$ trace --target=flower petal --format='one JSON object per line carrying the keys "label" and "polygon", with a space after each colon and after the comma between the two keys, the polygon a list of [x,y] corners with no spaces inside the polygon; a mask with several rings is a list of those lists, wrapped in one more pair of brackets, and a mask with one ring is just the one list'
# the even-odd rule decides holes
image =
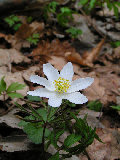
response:
{"label": "flower petal", "polygon": [[41,77],[37,75],[31,75],[30,78],[31,82],[39,84],[44,86],[49,90],[53,91],[54,89],[55,88],[51,86],[53,85],[45,78]]}
{"label": "flower petal", "polygon": [[52,96],[54,96],[54,92],[52,92],[48,90],[45,88],[41,88],[37,89],[33,91],[28,91],[27,94],[34,96],[44,97],[49,98]]}
{"label": "flower petal", "polygon": [[85,97],[87,96],[85,96],[79,92],[73,92],[75,93],[65,94],[64,99],[66,99],[73,103],[78,104],[82,104],[87,102],[89,100]]}
{"label": "flower petal", "polygon": [[53,92],[48,90],[45,88],[38,88],[40,89],[35,89],[37,90],[27,92],[27,94],[34,96],[44,97],[49,98],[48,103],[50,106],[55,107],[59,107],[61,105],[62,101],[62,96],[59,96],[61,95],[56,92]]}
{"label": "flower petal", "polygon": [[54,96],[51,96],[48,101],[48,104],[53,107],[59,107],[60,106],[62,102],[62,98],[56,96],[52,97]]}
{"label": "flower petal", "polygon": [[71,83],[71,85],[68,90],[67,93],[70,93],[84,89],[91,85],[94,81],[94,78],[86,77],[88,78],[82,78],[75,80]]}
{"label": "flower petal", "polygon": [[70,80],[68,81],[72,81],[73,73],[74,75],[73,67],[71,62],[68,62],[63,68],[60,73],[60,76],[64,78]]}
{"label": "flower petal", "polygon": [[46,76],[47,76],[48,80],[53,81],[58,79],[59,78],[59,74],[58,70],[53,67],[50,63],[46,63],[48,64],[43,64],[43,71]]}

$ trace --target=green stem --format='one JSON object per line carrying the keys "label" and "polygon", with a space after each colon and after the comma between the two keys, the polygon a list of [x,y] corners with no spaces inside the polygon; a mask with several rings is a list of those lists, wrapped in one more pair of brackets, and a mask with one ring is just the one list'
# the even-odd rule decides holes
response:
{"label": "green stem", "polygon": [[42,151],[42,153],[43,157],[42,155],[43,160],[45,160],[45,131],[47,123],[45,123],[44,126],[43,130],[42,143],[42,148],[43,146]]}
{"label": "green stem", "polygon": [[64,120],[68,130],[70,134],[72,134],[72,130],[70,126],[69,127],[69,123],[64,114],[64,111],[63,110],[65,106],[65,103],[62,107],[61,105],[61,110],[63,118],[63,120]]}

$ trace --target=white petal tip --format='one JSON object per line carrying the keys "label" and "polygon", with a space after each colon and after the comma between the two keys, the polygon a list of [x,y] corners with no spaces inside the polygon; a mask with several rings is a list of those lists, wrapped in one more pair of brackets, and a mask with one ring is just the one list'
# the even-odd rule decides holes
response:
{"label": "white petal tip", "polygon": [[33,95],[33,91],[28,91],[27,94],[29,95]]}

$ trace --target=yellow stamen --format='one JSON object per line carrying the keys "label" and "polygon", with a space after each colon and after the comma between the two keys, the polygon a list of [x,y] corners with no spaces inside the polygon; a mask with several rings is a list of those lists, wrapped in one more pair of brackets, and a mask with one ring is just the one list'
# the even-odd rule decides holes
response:
{"label": "yellow stamen", "polygon": [[70,84],[69,80],[59,77],[59,79],[58,80],[54,80],[53,84],[55,85],[55,89],[57,90],[54,90],[60,93],[68,92],[67,91],[70,86]]}

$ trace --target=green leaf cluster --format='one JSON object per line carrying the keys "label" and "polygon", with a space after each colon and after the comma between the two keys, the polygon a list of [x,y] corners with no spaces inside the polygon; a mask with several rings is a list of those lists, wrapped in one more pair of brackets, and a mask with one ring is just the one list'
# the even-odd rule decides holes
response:
{"label": "green leaf cluster", "polygon": [[[93,140],[96,139],[101,142],[102,142],[96,133],[96,128],[93,129],[88,125],[87,120],[87,116],[86,116],[82,119],[77,117],[78,112],[71,112],[72,108],[67,105],[75,105],[68,102],[70,101],[64,100],[63,102],[63,106],[59,108],[49,107],[51,106],[46,106],[46,108],[34,109],[30,104],[26,104],[28,105],[28,109],[16,103],[17,106],[23,111],[28,114],[30,115],[25,117],[24,117],[22,121],[19,124],[19,126],[22,126],[24,131],[28,136],[31,141],[36,144],[42,143],[43,142],[43,138],[44,136],[45,146],[45,147],[46,152],[50,144],[52,144],[57,151],[53,156],[51,156],[49,160],[57,160],[62,159],[69,158],[73,155],[79,154],[85,151],[86,147],[87,147],[91,144],[92,144]],[[60,138],[65,132],[69,132],[68,136],[65,138],[63,144],[59,147],[58,142]],[[40,101],[39,97],[35,97],[35,99],[31,99],[31,97],[28,97],[29,100]],[[61,150],[65,151],[65,154],[60,154]],[[74,120],[74,123],[71,121]]]}
{"label": "green leaf cluster", "polygon": [[39,43],[39,39],[40,35],[37,33],[33,33],[33,35],[27,38],[27,41],[31,43],[29,44],[37,45],[38,41]]}
{"label": "green leaf cluster", "polygon": [[73,18],[72,14],[74,13],[70,8],[66,7],[61,7],[60,9],[60,13],[57,14],[57,19],[59,24],[64,27],[67,26],[67,23],[72,20],[73,20]]}
{"label": "green leaf cluster", "polygon": [[[71,113],[71,117],[77,121],[73,124],[73,133],[68,136],[64,141],[63,147],[66,152],[68,152],[68,154],[62,154],[63,158],[68,158],[72,156],[73,155],[79,154],[83,152],[84,152],[85,148],[89,146],[91,143],[92,145],[92,143],[95,138],[99,141],[102,142],[99,138],[96,133],[96,128],[92,129],[88,124],[86,120],[87,117],[85,115],[84,119],[78,118],[77,118],[75,114]],[[77,142],[79,143],[76,143]]]}
{"label": "green leaf cluster", "polygon": [[[31,112],[27,111],[24,107],[16,103],[16,106],[20,108],[22,108],[20,109],[26,113],[28,113],[31,115],[29,116],[24,117],[22,121],[18,125],[23,127],[23,131],[28,135],[28,137],[33,143],[38,144],[42,143],[42,139],[43,135],[44,126],[46,122],[49,123],[53,120],[55,111],[56,111],[56,108],[50,108],[50,111],[46,110],[47,109],[41,108],[36,110],[30,105],[28,105],[29,108]],[[50,135],[51,131],[47,128],[45,128],[45,138],[46,138]]]}
{"label": "green leaf cluster", "polygon": [[93,110],[97,112],[100,112],[102,107],[102,103],[100,101],[96,100],[97,101],[92,101],[87,104],[89,105],[87,105],[90,110]]}
{"label": "green leaf cluster", "polygon": [[89,4],[89,8],[92,9],[94,8],[97,1],[98,0],[80,0],[78,4],[83,6],[87,4]]}
{"label": "green leaf cluster", "polygon": [[116,1],[106,0],[104,1],[108,4],[107,5],[108,8],[111,12],[112,8],[117,19],[118,17],[119,19],[119,9],[118,9],[120,6],[120,2]]}
{"label": "green leaf cluster", "polygon": [[77,38],[79,34],[80,36],[82,34],[82,30],[78,29],[74,27],[71,27],[65,31],[68,33],[69,33],[72,38]]}
{"label": "green leaf cluster", "polygon": [[105,0],[101,1],[93,0],[80,0],[78,4],[83,6],[85,9],[86,10],[91,10],[95,8],[96,6],[100,6],[100,7],[105,5],[106,4],[107,4],[107,8],[111,11],[113,8],[114,14],[116,17],[117,18],[119,18],[119,9],[118,9],[120,6],[120,2],[112,0]]}
{"label": "green leaf cluster", "polygon": [[14,15],[12,15],[10,16],[5,18],[4,20],[7,24],[8,22],[8,25],[14,29],[16,32],[22,24],[21,21],[18,16]]}
{"label": "green leaf cluster", "polygon": [[[92,129],[88,124],[86,118],[87,120],[87,116],[86,116],[82,119],[77,117],[74,113],[70,112],[69,118],[70,116],[70,118],[75,120],[75,123],[71,124],[73,125],[68,127],[68,121],[67,123],[63,121],[64,122],[58,124],[54,124],[53,131],[51,131],[51,133],[48,138],[48,141],[46,145],[47,149],[50,144],[51,144],[58,150],[63,150],[67,153],[65,154],[61,154],[59,155],[59,151],[58,153],[57,151],[55,155],[50,158],[53,158],[54,160],[54,156],[58,158],[55,160],[59,160],[59,156],[62,156],[61,157],[61,159],[69,158],[73,155],[79,154],[85,151],[86,147],[93,143],[94,139],[96,139],[101,142],[102,142],[96,133],[96,128]],[[71,131],[69,132],[70,134],[66,137],[62,146],[58,146],[57,143],[57,142],[62,134],[68,129],[69,131],[69,127],[71,127]]]}
{"label": "green leaf cluster", "polygon": [[[44,121],[48,120],[47,119],[47,113],[45,109],[39,109],[35,111],[36,110],[32,109],[32,115],[28,116],[25,117],[24,120],[23,120],[19,123],[20,124],[18,125],[23,127],[23,131],[28,135],[28,137],[33,143],[38,144],[42,142],[43,130],[44,125]],[[50,133],[50,132],[47,128],[45,131],[45,137],[49,135]],[[33,122],[26,122],[26,120],[33,120]],[[36,123],[35,120],[41,120],[40,122]]]}
{"label": "green leaf cluster", "polygon": [[18,90],[22,90],[25,86],[24,84],[19,84],[18,82],[14,82],[7,87],[6,83],[4,79],[6,77],[2,77],[2,79],[0,81],[0,95],[4,95],[2,94],[6,95],[6,93],[9,97],[14,98],[23,98],[23,96],[19,93],[15,92]]}

